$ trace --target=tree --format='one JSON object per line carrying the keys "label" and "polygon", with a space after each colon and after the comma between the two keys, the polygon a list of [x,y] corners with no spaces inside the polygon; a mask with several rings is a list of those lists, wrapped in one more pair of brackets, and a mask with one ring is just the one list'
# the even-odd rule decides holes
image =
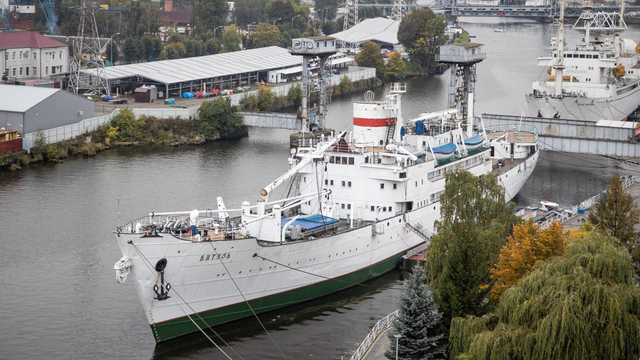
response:
{"label": "tree", "polygon": [[264,8],[266,4],[259,0],[236,0],[234,3],[233,15],[237,25],[243,26],[248,24],[261,22],[262,16],[264,12]]}
{"label": "tree", "polygon": [[198,109],[198,118],[203,124],[204,130],[210,135],[216,132],[225,131],[223,132],[238,130],[242,125],[242,115],[238,114],[236,106],[231,106],[231,100],[227,97],[219,97],[212,101],[203,101]]}
{"label": "tree", "polygon": [[404,76],[406,65],[400,51],[392,52],[387,60],[387,63],[385,67],[385,77],[390,78],[388,79],[394,80],[400,78]]}
{"label": "tree", "polygon": [[563,227],[561,223],[554,221],[547,229],[542,229],[533,223],[532,219],[514,226],[513,233],[507,240],[507,244],[503,247],[499,256],[499,261],[491,271],[491,278],[497,281],[491,290],[491,299],[498,300],[504,291],[516,285],[525,275],[529,273],[538,260],[545,260],[554,256],[565,256],[565,242],[569,235],[569,232],[563,232]]}
{"label": "tree", "polygon": [[140,48],[138,40],[130,37],[125,39],[123,45],[122,50],[124,54],[125,60],[128,63],[132,63],[133,61],[137,61],[140,57]]}
{"label": "tree", "polygon": [[627,247],[632,256],[636,268],[639,268],[640,256],[640,242],[634,228],[640,221],[640,211],[631,194],[625,191],[622,186],[622,182],[619,173],[616,172],[605,192],[596,203],[589,213],[588,219],[593,224],[609,230],[612,236],[620,240],[623,245]]}
{"label": "tree", "polygon": [[360,49],[360,53],[356,54],[354,58],[358,66],[365,67],[375,68],[378,77],[382,77],[384,74],[384,62],[380,47],[372,41],[369,41],[362,44]]}
{"label": "tree", "polygon": [[205,50],[208,55],[216,54],[220,52],[220,47],[218,43],[215,38],[211,38],[206,41],[205,46]]}
{"label": "tree", "polygon": [[105,48],[106,60],[108,60],[111,64],[116,63],[119,59],[119,51],[120,51],[115,41],[114,40],[110,40],[107,44]]}
{"label": "tree", "polygon": [[291,20],[296,14],[296,7],[294,1],[290,0],[271,0],[266,4],[265,11],[266,20],[271,23],[279,19],[285,22],[291,22]]}
{"label": "tree", "polygon": [[448,38],[444,33],[446,26],[443,17],[438,16],[430,9],[417,9],[407,16],[403,18],[399,26],[398,33],[398,40],[407,50],[414,61],[418,61],[427,71],[431,71],[435,66],[435,57],[440,45],[445,44]]}
{"label": "tree", "polygon": [[231,52],[241,50],[239,44],[241,43],[241,39],[237,32],[235,25],[231,25],[228,29],[223,32],[223,47],[226,52]]}
{"label": "tree", "polygon": [[193,19],[198,33],[206,32],[208,30],[213,30],[217,27],[225,24],[229,9],[228,8],[228,3],[224,0],[196,0],[193,9]]}
{"label": "tree", "polygon": [[352,86],[352,82],[349,78],[348,76],[344,75],[341,79],[339,86],[340,92],[340,93],[344,94],[350,91]]}
{"label": "tree", "polygon": [[631,258],[627,250],[614,244],[618,241],[598,231],[586,232],[584,237],[569,239],[567,257],[555,257],[538,263],[532,272],[515,286],[503,294],[495,314],[479,317],[456,318],[452,321],[450,335],[450,350],[452,359],[615,359],[637,359],[640,355],[640,289],[633,277],[634,272],[630,262]]}
{"label": "tree", "polygon": [[[406,359],[429,359],[442,358],[446,349],[445,336],[442,332],[442,314],[438,309],[438,305],[434,299],[433,294],[426,283],[426,278],[423,267],[415,266],[406,282],[405,292],[401,295],[398,305],[398,315],[391,324],[396,333],[403,334],[398,340],[397,358]],[[387,335],[390,341],[390,346],[385,355],[388,359],[395,359],[396,351],[396,340],[393,332],[388,331]]]}
{"label": "tree", "polygon": [[271,109],[274,107],[276,99],[276,93],[271,90],[269,86],[260,86],[258,93],[258,109],[261,111],[266,111]]}
{"label": "tree", "polygon": [[506,237],[510,235],[514,224],[519,220],[509,206],[505,203],[504,190],[494,175],[486,174],[478,177],[465,170],[457,169],[445,173],[446,182],[445,190],[441,198],[441,220],[435,222],[436,235],[432,237],[430,246],[427,250],[427,260],[426,265],[431,287],[444,314],[446,325],[454,317],[471,314],[480,315],[488,311],[487,296],[491,282],[490,270],[497,261],[500,248],[504,245]]}
{"label": "tree", "polygon": [[301,87],[299,83],[296,83],[290,87],[287,96],[287,100],[291,102],[296,106],[301,104],[302,98],[302,91]]}
{"label": "tree", "polygon": [[184,57],[187,51],[186,47],[183,44],[179,42],[174,42],[167,45],[166,45],[164,50],[166,55],[167,59],[179,59]]}
{"label": "tree", "polygon": [[256,27],[255,32],[251,36],[254,48],[259,48],[271,46],[276,46],[280,44],[281,38],[281,34],[277,26],[266,23],[262,23]]}

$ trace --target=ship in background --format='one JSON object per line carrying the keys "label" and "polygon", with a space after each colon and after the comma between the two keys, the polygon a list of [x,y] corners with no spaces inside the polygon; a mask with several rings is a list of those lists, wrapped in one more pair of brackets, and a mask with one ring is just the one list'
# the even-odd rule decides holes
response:
{"label": "ship in background", "polygon": [[623,121],[638,108],[640,101],[640,69],[638,53],[639,49],[635,41],[624,37],[624,33],[627,28],[622,16],[624,9],[624,1],[620,13],[594,12],[587,6],[573,27],[582,34],[582,40],[576,44],[568,46],[565,42],[564,33],[564,3],[562,1],[558,33],[557,37],[552,38],[550,48],[550,56],[538,58],[538,65],[547,67],[550,78],[537,80],[532,86],[532,93],[525,95],[531,117],[555,118],[592,121],[605,120]]}

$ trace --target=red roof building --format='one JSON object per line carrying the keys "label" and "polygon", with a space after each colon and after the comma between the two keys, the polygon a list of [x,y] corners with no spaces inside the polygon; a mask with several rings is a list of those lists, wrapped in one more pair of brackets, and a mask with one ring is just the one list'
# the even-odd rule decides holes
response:
{"label": "red roof building", "polygon": [[67,45],[58,41],[54,40],[35,32],[15,32],[13,33],[0,33],[0,70],[5,73],[10,80],[23,80],[47,78],[52,75],[68,71],[69,65],[69,49]]}

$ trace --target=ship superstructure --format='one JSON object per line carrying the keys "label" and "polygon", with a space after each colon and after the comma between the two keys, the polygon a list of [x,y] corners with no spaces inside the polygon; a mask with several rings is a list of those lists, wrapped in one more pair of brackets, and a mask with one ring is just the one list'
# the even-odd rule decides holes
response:
{"label": "ship superstructure", "polygon": [[531,92],[526,98],[531,116],[594,121],[603,120],[625,120],[637,107],[640,101],[640,70],[637,43],[623,36],[627,27],[620,13],[593,12],[587,7],[573,27],[582,34],[582,39],[577,44],[566,45],[563,32],[563,16],[561,19],[557,37],[552,38],[550,46],[550,56],[538,58],[538,65],[547,67],[548,76],[533,83]]}

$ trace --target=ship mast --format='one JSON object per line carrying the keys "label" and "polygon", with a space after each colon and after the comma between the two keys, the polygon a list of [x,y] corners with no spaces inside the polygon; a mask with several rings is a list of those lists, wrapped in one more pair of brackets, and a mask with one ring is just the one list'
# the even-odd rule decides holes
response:
{"label": "ship mast", "polygon": [[558,33],[557,38],[556,57],[554,66],[555,72],[555,96],[562,96],[562,87],[564,64],[564,47],[565,43],[564,34],[564,9],[565,5],[564,0],[560,0],[560,12]]}
{"label": "ship mast", "polygon": [[623,18],[624,18],[625,5],[625,1],[623,0],[622,0],[620,10],[620,15],[619,26],[622,27],[626,25],[624,22]]}

